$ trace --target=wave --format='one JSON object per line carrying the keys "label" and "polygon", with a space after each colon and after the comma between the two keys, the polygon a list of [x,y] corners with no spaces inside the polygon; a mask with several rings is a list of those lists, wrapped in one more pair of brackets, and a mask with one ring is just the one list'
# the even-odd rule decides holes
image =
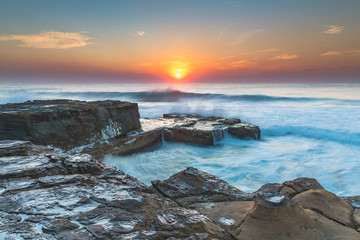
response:
{"label": "wave", "polygon": [[246,94],[240,95],[232,95],[212,93],[199,93],[185,92],[177,90],[166,90],[164,91],[153,91],[131,92],[98,92],[94,91],[80,92],[55,92],[51,93],[47,92],[38,92],[38,94],[44,94],[49,95],[53,94],[59,97],[70,98],[78,97],[86,99],[116,99],[123,100],[121,99],[145,102],[175,102],[188,99],[203,100],[215,100],[234,101],[257,102],[279,102],[283,101],[300,102],[326,102],[331,103],[354,104],[360,104],[360,100],[339,99],[333,98],[324,98],[302,97],[284,97],[280,96],[258,95],[250,95]]}
{"label": "wave", "polygon": [[327,129],[314,127],[296,126],[274,126],[267,128],[262,128],[261,131],[263,138],[270,137],[279,137],[291,135],[319,140],[329,141],[338,143],[342,144],[346,144],[358,146],[360,145],[360,133],[354,133],[348,132],[338,131]]}

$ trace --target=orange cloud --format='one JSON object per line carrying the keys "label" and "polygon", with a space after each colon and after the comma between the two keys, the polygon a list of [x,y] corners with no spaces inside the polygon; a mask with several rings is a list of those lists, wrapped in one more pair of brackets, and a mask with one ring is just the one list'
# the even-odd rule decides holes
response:
{"label": "orange cloud", "polygon": [[299,57],[299,55],[295,54],[281,54],[283,55],[276,56],[270,59],[273,60],[290,60],[295,59]]}
{"label": "orange cloud", "polygon": [[342,53],[343,52],[335,51],[329,51],[325,52],[319,55],[322,56],[330,56],[341,55]]}
{"label": "orange cloud", "polygon": [[256,67],[259,65],[255,62],[251,61],[247,59],[241,59],[243,60],[229,62],[221,63],[216,63],[217,67],[216,68],[220,70],[230,70],[237,69],[252,68]]}
{"label": "orange cloud", "polygon": [[324,26],[328,28],[328,29],[324,31],[320,32],[322,33],[329,34],[338,34],[342,32],[344,28],[344,26],[336,25],[326,25]]}
{"label": "orange cloud", "polygon": [[78,32],[68,32],[44,31],[38,34],[20,35],[14,35],[0,36],[0,41],[4,41],[17,40],[23,42],[19,46],[23,47],[38,48],[45,48],[64,49],[78,47],[83,47],[92,44],[87,41],[91,39],[85,36]]}

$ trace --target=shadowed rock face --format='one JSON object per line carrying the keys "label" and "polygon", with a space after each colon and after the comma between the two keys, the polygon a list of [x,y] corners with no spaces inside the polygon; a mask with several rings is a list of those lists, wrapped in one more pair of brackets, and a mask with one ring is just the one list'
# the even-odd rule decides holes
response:
{"label": "shadowed rock face", "polygon": [[10,104],[0,105],[0,140],[28,140],[36,144],[51,145],[67,150],[75,147],[93,142],[95,140],[108,139],[123,135],[131,130],[140,128],[138,108],[137,104],[133,103],[117,101],[102,101],[90,102],[67,100],[46,100],[42,101],[30,101],[18,104]]}

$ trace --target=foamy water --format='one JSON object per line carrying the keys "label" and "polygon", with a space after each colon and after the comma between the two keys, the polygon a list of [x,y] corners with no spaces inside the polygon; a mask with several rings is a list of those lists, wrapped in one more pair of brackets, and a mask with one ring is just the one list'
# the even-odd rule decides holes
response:
{"label": "foamy water", "polygon": [[0,91],[0,103],[17,102],[34,99],[60,99],[99,100],[112,99],[138,102],[141,116],[153,118],[169,112],[198,113],[207,116],[237,117],[243,120],[260,126],[262,133],[262,141],[244,141],[228,136],[216,145],[212,147],[187,144],[165,143],[153,151],[124,157],[107,156],[104,161],[138,178],[147,184],[156,179],[165,179],[176,172],[189,166],[193,166],[222,178],[244,191],[255,191],[263,184],[270,182],[281,182],[299,177],[314,177],[327,189],[341,195],[360,195],[359,173],[360,167],[360,84],[305,85],[185,85],[181,86],[149,85],[136,85],[41,86],[29,87],[1,86]]}

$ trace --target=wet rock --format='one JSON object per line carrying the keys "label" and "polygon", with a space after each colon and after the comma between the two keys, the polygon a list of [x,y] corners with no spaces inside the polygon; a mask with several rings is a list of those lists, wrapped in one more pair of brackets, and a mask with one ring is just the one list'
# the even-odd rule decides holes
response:
{"label": "wet rock", "polygon": [[[360,239],[359,227],[360,213],[358,206],[359,197],[339,198],[323,189],[315,179],[301,178],[279,184],[266,184],[253,194],[247,194],[212,175],[193,168],[189,168],[176,174],[163,181],[154,181],[152,187],[148,187],[132,177],[112,167],[102,164],[87,154],[70,155],[25,142],[17,141],[0,144],[0,151],[7,152],[7,156],[0,157],[0,239],[76,239],[234,239]],[[26,146],[26,151],[11,151],[14,146],[20,149]]]}
{"label": "wet rock", "polygon": [[258,126],[247,123],[236,123],[238,124],[231,125],[228,127],[228,131],[229,133],[238,137],[242,139],[250,138],[255,140],[259,140],[261,136],[260,128]]}
{"label": "wet rock", "polygon": [[187,169],[173,175],[165,181],[153,181],[152,186],[163,195],[170,198],[183,206],[201,202],[213,202],[237,200],[244,200],[253,198],[253,196],[245,193],[238,189],[230,185],[225,181],[205,172],[200,171],[195,168],[189,167]]}
{"label": "wet rock", "polygon": [[51,221],[44,226],[42,228],[43,232],[46,233],[57,233],[68,230],[73,230],[79,227],[79,225],[74,223],[73,223],[67,219],[55,219]]}
{"label": "wet rock", "polygon": [[247,138],[260,139],[260,131],[257,126],[245,123],[240,123],[241,119],[231,118],[227,119],[218,117],[210,117],[204,118],[196,114],[177,114],[174,113],[170,114],[164,114],[164,118],[150,119],[141,119],[142,130],[147,131],[157,129],[163,129],[163,136],[166,141],[184,142],[208,145],[213,145],[223,139],[230,128],[234,129],[228,132],[240,138]]}
{"label": "wet rock", "polygon": [[253,209],[255,202],[253,201],[229,201],[225,202],[214,202],[196,203],[189,206],[189,208],[195,209],[201,213],[208,217],[218,225],[227,230],[228,232],[233,233],[241,224],[245,219],[249,213]]}
{"label": "wet rock", "polygon": [[[18,153],[27,156],[18,156],[16,151],[10,156],[0,157],[0,186],[4,188],[0,193],[0,237],[10,238],[19,236],[25,239],[127,239],[131,238],[150,239],[186,238],[191,236],[222,239],[229,239],[229,234],[206,217],[197,211],[183,208],[170,199],[157,194],[136,179],[121,172],[112,167],[101,164],[90,156],[85,154],[71,155],[57,152],[50,149],[43,152],[33,151],[37,147],[29,143],[26,153],[22,152]],[[8,142],[1,147],[11,147]],[[19,142],[15,144],[23,144]]]}
{"label": "wet rock", "polygon": [[29,101],[24,103],[0,105],[0,140],[28,140],[34,143],[44,145],[52,145],[67,150],[90,143],[96,140],[108,139],[123,135],[131,130],[140,128],[138,108],[137,104],[133,103],[117,101],[102,101],[90,102],[67,100],[39,100],[37,101]]}
{"label": "wet rock", "polygon": [[145,151],[148,149],[153,149],[157,144],[161,143],[162,139],[162,130],[157,129],[152,131],[136,133],[136,135],[110,139],[106,141],[102,141],[95,144],[87,145],[89,146],[84,146],[78,149],[72,149],[71,153],[81,152],[82,153],[86,153],[91,155],[100,160],[104,155],[108,154],[117,155],[127,155],[131,154]]}

